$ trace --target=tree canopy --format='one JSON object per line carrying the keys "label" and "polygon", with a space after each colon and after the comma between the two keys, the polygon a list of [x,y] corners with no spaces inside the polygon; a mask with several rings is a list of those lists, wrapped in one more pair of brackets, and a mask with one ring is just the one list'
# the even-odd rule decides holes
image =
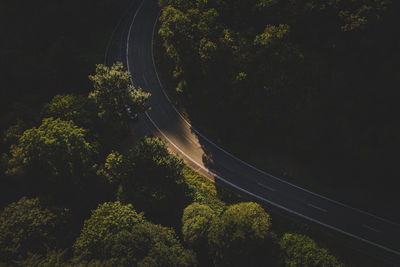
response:
{"label": "tree canopy", "polygon": [[280,245],[283,251],[285,264],[287,266],[329,266],[345,266],[336,258],[326,249],[318,247],[315,241],[308,237],[304,235],[299,234],[285,233],[280,241]]}
{"label": "tree canopy", "polygon": [[272,251],[272,242],[270,229],[271,225],[271,218],[263,209],[259,204],[250,202],[248,203],[241,203],[230,206],[221,216],[217,217],[212,221],[208,236],[208,240],[210,248],[215,264],[219,266],[233,266],[256,265],[262,262],[274,262],[274,258],[267,258],[272,255],[277,251]]}
{"label": "tree canopy", "polygon": [[196,202],[185,208],[182,219],[182,233],[184,242],[196,251],[198,259],[202,266],[208,266],[212,264],[209,255],[208,239],[209,231],[212,222],[217,215],[209,206],[200,204]]}
{"label": "tree canopy", "polygon": [[[255,164],[258,168],[272,171],[279,176],[289,175],[291,180],[299,184],[304,183],[303,175],[310,177],[307,186],[314,191],[326,192],[332,197],[339,193],[347,203],[355,201],[352,192],[362,180],[365,197],[379,190],[379,204],[366,200],[356,200],[359,207],[369,208],[373,205],[376,213],[395,218],[399,216],[395,208],[382,210],[378,207],[393,202],[389,195],[398,195],[395,191],[397,181],[396,154],[400,146],[400,127],[396,123],[399,107],[395,100],[399,94],[395,85],[400,83],[398,72],[400,34],[398,28],[391,27],[400,23],[398,13],[400,2],[391,0],[230,0],[189,1],[185,0],[163,0],[158,2],[162,9],[158,34],[161,40],[158,44],[160,72],[172,96],[185,111],[191,122],[207,136],[214,137],[223,146],[237,152],[239,158]],[[382,169],[386,169],[385,184],[377,188],[375,181]],[[335,173],[326,173],[322,179],[317,174],[325,169],[336,169]],[[282,154],[281,160],[276,158],[277,153]],[[349,179],[354,182],[349,190]],[[337,193],[336,187],[344,188]],[[392,194],[387,194],[387,190],[393,190]]]}
{"label": "tree canopy", "polygon": [[196,259],[194,253],[183,248],[172,229],[147,222],[143,215],[137,213],[130,204],[124,206],[119,202],[105,203],[101,205],[93,211],[91,217],[85,221],[81,234],[76,241],[73,247],[75,256],[88,260],[98,260],[112,262],[117,265],[126,266],[196,266]]}
{"label": "tree canopy", "polygon": [[119,202],[112,203],[105,203],[99,206],[96,210],[92,211],[91,217],[85,221],[83,228],[79,237],[73,246],[75,255],[79,255],[85,258],[89,258],[105,259],[110,257],[111,249],[115,244],[114,243],[120,233],[129,232],[133,226],[144,222],[145,220],[142,214],[139,214],[134,210],[132,205],[123,205]]}
{"label": "tree canopy", "polygon": [[87,98],[80,95],[65,94],[61,94],[53,97],[53,99],[43,107],[42,114],[42,118],[58,118],[64,121],[72,121],[79,126],[88,129],[92,128],[95,121],[95,111],[96,113],[95,107]]}
{"label": "tree canopy", "polygon": [[216,215],[214,211],[208,206],[197,203],[194,203],[185,208],[182,219],[182,232],[184,241],[193,247],[199,248],[207,244],[208,236],[208,231],[211,225],[212,221]]}
{"label": "tree canopy", "polygon": [[40,174],[48,177],[46,179],[54,179],[54,177],[74,179],[78,179],[82,174],[87,173],[94,163],[93,160],[96,153],[96,144],[89,141],[86,137],[86,130],[78,127],[71,121],[64,121],[60,119],[46,118],[39,127],[34,127],[25,131],[19,139],[17,144],[12,146],[10,150],[11,156],[9,163],[10,167],[8,171],[11,175],[23,172],[30,174]]}
{"label": "tree canopy", "polygon": [[[60,119],[47,118],[43,120],[40,126],[26,130],[18,140],[17,144],[11,145],[10,151],[10,155],[6,158],[8,167],[7,173],[13,181],[21,183],[23,190],[34,196],[46,196],[57,202],[61,202],[69,205],[79,201],[80,198],[85,198],[88,204],[90,195],[88,189],[97,187],[102,182],[95,177],[95,168],[98,154],[97,150],[98,146],[96,142],[91,142],[87,135],[87,131],[77,126],[71,121],[64,121]],[[76,198],[70,198],[71,194],[77,194]]]}
{"label": "tree canopy", "polygon": [[[1,34],[0,65],[4,65],[2,78],[0,129],[4,142],[0,144],[0,150],[5,152],[0,163],[0,266],[197,266],[254,265],[282,265],[274,257],[275,245],[279,244],[288,265],[335,265],[339,262],[308,237],[288,233],[279,242],[272,231],[270,217],[255,202],[228,206],[241,200],[182,164],[182,159],[169,153],[165,142],[155,138],[144,138],[129,151],[124,146],[132,144],[131,136],[118,132],[134,114],[148,110],[150,95],[131,85],[131,77],[120,62],[110,67],[98,65],[94,74],[87,79],[95,61],[102,61],[104,45],[114,27],[113,22],[131,1],[130,15],[141,1],[117,0],[87,1],[47,1],[39,3],[26,1],[22,8],[19,1],[2,1],[0,11],[0,23],[7,26]],[[298,0],[159,0],[162,10],[158,32],[162,40],[154,45],[164,46],[176,92],[188,107],[188,114],[193,114],[192,108],[202,108],[197,114],[215,122],[233,141],[246,128],[267,125],[269,130],[252,139],[257,145],[268,141],[279,144],[280,133],[296,133],[278,124],[303,124],[290,117],[299,114],[307,119],[320,113],[314,103],[331,109],[327,101],[318,101],[325,84],[329,84],[326,97],[338,103],[341,98],[349,99],[349,103],[364,101],[366,107],[374,106],[364,96],[372,92],[367,77],[385,82],[393,71],[396,59],[391,42],[398,44],[392,25],[397,25],[397,2],[386,0]],[[376,116],[395,137],[395,120],[390,124]],[[292,143],[308,149],[309,143],[301,139]],[[301,113],[303,104],[308,102],[311,115]],[[393,139],[375,138],[379,145],[386,142],[391,146]],[[360,127],[360,132],[366,132],[363,140],[375,135]],[[114,187],[108,184],[96,174],[102,174]],[[193,251],[187,249],[180,243],[180,237]],[[221,120],[227,113],[235,120]],[[182,210],[193,200],[210,206],[195,203]],[[175,226],[175,230],[152,222]],[[338,122],[344,118],[332,112]],[[104,166],[98,165],[108,153]],[[54,95],[42,110],[41,105]],[[290,147],[290,138],[282,137]],[[352,80],[348,85],[338,81]],[[29,196],[9,204],[24,195]],[[277,129],[277,137],[270,136]],[[352,90],[359,85],[363,90]],[[111,42],[111,51],[117,42]],[[359,84],[361,77],[367,81]]]}
{"label": "tree canopy", "polygon": [[50,178],[67,176],[71,179],[76,179],[91,168],[93,164],[93,158],[96,153],[96,144],[90,142],[86,137],[86,130],[78,127],[71,121],[64,121],[60,119],[46,118],[39,127],[34,127],[25,131],[19,139],[17,144],[12,146],[10,151],[11,155],[9,162],[10,167],[9,174],[24,172],[37,174],[50,175]]}
{"label": "tree canopy", "polygon": [[96,74],[88,76],[93,83],[93,91],[90,91],[89,98],[94,100],[98,107],[99,111],[99,117],[109,122],[115,120],[119,121],[128,119],[129,113],[140,113],[149,109],[148,100],[150,96],[150,93],[143,92],[141,88],[135,89],[130,81],[131,75],[128,71],[125,71],[121,62],[117,62],[113,66],[109,67],[102,65],[96,65]]}
{"label": "tree canopy", "polygon": [[23,197],[17,202],[10,204],[1,211],[0,212],[0,263],[24,258],[28,252],[35,253],[41,253],[46,252],[46,249],[53,246],[56,242],[55,234],[57,225],[59,221],[54,213],[42,206],[38,198],[30,199]]}
{"label": "tree canopy", "polygon": [[[168,151],[166,143],[157,138],[145,137],[132,149],[124,156],[116,152],[110,154],[107,158],[103,172],[109,180],[115,182],[119,187],[118,198],[125,203],[133,203],[138,210],[144,211],[147,217],[157,221],[167,223],[176,222],[176,219],[181,217],[182,209],[187,205],[188,199],[187,185],[184,183],[183,168],[184,165],[182,160]],[[168,208],[174,206],[173,212]]]}

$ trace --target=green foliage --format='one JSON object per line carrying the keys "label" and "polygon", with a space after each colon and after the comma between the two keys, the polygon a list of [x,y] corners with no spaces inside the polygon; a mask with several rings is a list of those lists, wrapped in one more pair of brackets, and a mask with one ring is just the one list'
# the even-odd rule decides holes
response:
{"label": "green foliage", "polygon": [[71,121],[64,121],[58,118],[45,118],[40,126],[25,130],[16,143],[11,145],[9,154],[2,158],[8,177],[2,181],[16,191],[9,195],[30,196],[38,196],[49,204],[72,209],[81,215],[74,214],[74,216],[82,216],[99,203],[99,199],[104,202],[113,191],[104,179],[99,179],[96,173],[99,154],[98,149],[105,149],[96,142],[92,141],[95,134],[77,126]]}
{"label": "green foliage", "polygon": [[[345,201],[360,206],[371,208],[373,202],[355,200],[351,193],[362,179],[365,195],[376,192],[375,178],[382,169],[386,169],[385,186],[379,187],[379,200],[384,205],[392,202],[386,190],[392,188],[393,192],[398,179],[395,158],[397,148],[400,144],[400,127],[395,122],[399,107],[394,99],[399,95],[394,85],[400,81],[393,71],[400,59],[397,47],[400,35],[392,31],[394,25],[399,24],[399,1],[387,0],[230,0],[189,1],[181,0],[160,0],[162,10],[159,29],[160,47],[164,47],[165,57],[159,57],[165,80],[176,100],[195,126],[242,158],[262,169],[266,169],[310,188],[314,191],[328,193],[332,198],[339,193]],[[348,175],[327,174],[322,184],[317,172],[333,168]],[[383,212],[394,219],[399,216],[394,206]],[[278,152],[290,156],[279,159],[275,156]],[[348,179],[353,179],[352,189],[348,189]],[[334,187],[339,185],[344,189],[339,192]],[[306,181],[302,178],[304,173],[310,178]],[[380,204],[374,204],[378,214]],[[332,158],[340,159],[334,165]],[[362,166],[371,166],[368,171]]]}
{"label": "green foliage", "polygon": [[[217,45],[215,41],[217,29],[215,23],[219,13],[214,8],[210,8],[208,1],[199,0],[197,1],[169,1],[169,6],[166,1],[162,1],[161,5],[165,6],[162,11],[160,18],[161,23],[158,33],[163,40],[163,44],[169,57],[174,60],[175,64],[174,76],[177,80],[187,69],[193,69],[192,65],[198,63],[202,65],[213,59],[217,51]],[[196,55],[189,60],[190,55]],[[193,73],[189,74],[198,76]]]}
{"label": "green foliage", "polygon": [[194,171],[188,166],[186,164],[183,170],[185,179],[185,183],[186,183],[191,193],[191,200],[200,204],[208,206],[217,213],[221,213],[225,208],[226,205],[223,200],[221,200],[222,188],[218,192],[217,189],[216,184],[209,180],[205,177]]}
{"label": "green foliage", "polygon": [[63,95],[56,95],[49,103],[45,105],[42,111],[42,117],[47,118],[51,117],[60,119],[64,121],[72,121],[76,124],[82,127],[91,129],[95,120],[95,109],[91,102],[88,101],[88,99],[80,95],[65,94]]}
{"label": "green foliage", "polygon": [[36,253],[37,254],[32,253],[28,253],[28,255],[25,259],[16,261],[14,266],[22,266],[20,267],[29,266],[52,267],[65,267],[70,266],[72,265],[68,263],[68,250],[61,250],[59,251],[55,250],[51,250],[44,254]]}
{"label": "green foliage", "polygon": [[322,248],[318,247],[315,241],[308,237],[303,235],[297,234],[285,233],[280,242],[281,249],[283,250],[284,254],[285,265],[288,266],[344,266],[339,260],[329,253],[327,249]]}
{"label": "green foliage", "polygon": [[[185,40],[182,49],[191,45],[192,44],[191,39],[193,38],[191,33],[190,24],[189,18],[182,12],[172,7],[168,6],[163,11],[160,17],[161,25],[158,32],[161,37],[165,40],[165,44],[164,44],[167,54],[177,62],[179,61],[179,55],[177,50],[175,46],[169,43],[175,39],[175,42],[179,40]],[[186,35],[186,39],[182,38]],[[179,66],[175,67],[179,69]]]}
{"label": "green foliage", "polygon": [[[244,116],[261,122],[265,114],[259,106],[270,107],[271,88],[277,93],[320,87],[315,77],[328,80],[318,71],[334,62],[320,55],[332,52],[332,56],[357,51],[362,59],[369,47],[382,51],[388,38],[377,34],[384,28],[377,23],[382,21],[392,3],[388,0],[322,1],[309,0],[299,1],[271,0],[249,1],[199,0],[195,1],[175,0],[159,0],[163,8],[159,33],[168,54],[175,62],[174,76],[181,92],[189,97],[205,81],[209,83],[203,91],[206,95],[212,92],[217,105],[226,104],[246,110],[246,106],[255,107]],[[192,199],[208,206],[193,204],[186,209],[182,219],[184,240],[193,247],[203,247],[208,238],[217,264],[222,265],[250,264],[258,260],[260,251],[268,247],[270,219],[255,204],[237,205],[222,213],[226,206],[214,184],[190,170],[183,170],[188,181],[182,182],[182,162],[168,153],[165,145],[156,140],[147,139],[125,156],[113,151],[107,158],[103,173],[110,182],[119,185],[121,201],[138,203],[142,210],[176,219],[186,201],[187,185],[192,191]],[[115,266],[119,265],[158,266],[195,266],[196,262],[192,252],[184,249],[171,229],[149,223],[129,205],[124,206],[119,203],[107,203],[99,207],[86,222],[81,234],[74,246],[76,257],[67,263],[67,252],[54,250],[45,253],[46,248],[54,246],[55,214],[41,206],[37,199],[22,199],[0,212],[0,260],[19,259],[7,265],[34,266]],[[34,121],[26,108],[39,101],[37,95],[47,99],[48,93],[68,87],[86,88],[78,76],[85,81],[87,74],[83,65],[97,57],[67,43],[74,39],[65,32],[76,32],[83,24],[75,10],[84,14],[83,19],[103,33],[104,16],[93,17],[91,10],[108,10],[119,1],[101,1],[80,4],[80,8],[76,10],[76,3],[40,5],[27,3],[25,10],[10,1],[0,11],[3,25],[15,25],[5,31],[1,56],[9,63],[5,69],[6,84],[1,99],[5,111],[9,106],[9,95],[14,94],[27,105],[15,105],[18,114],[9,113],[14,119],[24,115]],[[54,117],[45,119],[40,127],[23,131],[28,127],[21,122],[9,129],[4,136],[6,144],[18,143],[11,148],[8,174],[23,174],[34,183],[51,189],[53,183],[61,182],[59,188],[68,183],[80,184],[93,165],[97,146],[88,140],[86,131],[76,126],[92,128],[93,109],[86,98],[72,95],[58,95],[43,109],[43,117]],[[98,66],[97,73],[91,77],[95,89],[89,96],[100,108],[99,117],[109,121],[126,119],[126,106],[135,113],[147,110],[149,95],[130,86],[128,73],[123,71],[122,63],[109,68]],[[306,237],[287,234],[280,240],[289,265],[311,265],[334,266],[340,264],[324,249],[318,248],[314,241]],[[25,18],[38,7],[43,15],[54,14],[44,20],[46,25],[34,21],[30,25],[9,22],[15,13]],[[292,54],[305,55],[309,65],[300,65]],[[68,27],[58,28],[62,16],[75,19],[68,21]],[[48,32],[57,32],[58,36],[54,42],[48,42],[43,37],[53,38]],[[15,39],[15,31],[29,41],[17,39],[10,43],[8,39]],[[253,249],[254,257],[248,257],[250,248],[261,243],[258,249]],[[87,38],[88,26],[77,45],[82,47],[82,39]],[[38,57],[31,53],[32,49],[43,51]],[[293,66],[299,70],[301,79],[294,75]],[[283,95],[284,103],[296,95]],[[62,6],[63,12],[54,12],[56,5]],[[360,47],[352,45],[352,40],[360,40]],[[286,106],[300,107],[302,103],[291,103]],[[80,191],[75,191],[68,196],[76,198]],[[78,26],[71,31],[71,21]],[[359,39],[358,31],[363,33],[363,39]],[[10,116],[2,116],[2,123]],[[389,20],[386,25],[397,25]],[[29,50],[24,47],[23,43],[29,44]],[[316,46],[315,39],[323,45]],[[71,75],[72,68],[78,75]],[[25,49],[30,55],[22,54]],[[16,15],[16,21],[23,21]],[[66,55],[63,51],[73,52]]]}
{"label": "green foliage", "polygon": [[392,0],[374,0],[370,1],[364,0],[354,1],[350,4],[346,1],[339,1],[339,5],[344,7],[339,13],[339,17],[343,20],[341,30],[346,32],[358,30],[365,30],[366,26],[370,24],[379,20],[382,15],[392,4]]}
{"label": "green foliage", "polygon": [[180,243],[175,233],[172,229],[164,227],[160,225],[156,225],[149,223],[145,223],[137,226],[133,229],[134,235],[134,240],[141,240],[135,244],[137,249],[141,250],[144,256],[142,260],[138,262],[138,266],[148,266],[149,264],[153,266],[197,266],[197,261],[195,255],[192,251],[184,249]]}
{"label": "green foliage", "polygon": [[[175,155],[169,153],[166,143],[157,138],[145,137],[132,149],[124,157],[119,154],[114,152],[108,156],[103,172],[109,180],[115,182],[120,185],[118,195],[119,199],[125,203],[133,203],[138,210],[145,212],[147,217],[157,221],[161,221],[169,224],[181,217],[181,213],[183,209],[187,204],[188,198],[187,186],[184,182],[183,169],[183,161]],[[171,206],[175,207],[171,212],[170,208]]]}
{"label": "green foliage", "polygon": [[281,40],[288,35],[288,34],[290,30],[290,26],[286,24],[280,24],[279,26],[269,25],[267,25],[264,31],[265,32],[261,34],[256,36],[254,43],[257,45],[261,45],[268,48],[272,47]]}
{"label": "green foliage", "polygon": [[208,238],[208,231],[210,227],[212,221],[216,215],[214,211],[208,206],[197,203],[194,203],[185,208],[182,219],[182,232],[184,241],[192,247],[197,248],[206,247]]}
{"label": "green foliage", "polygon": [[111,122],[114,120],[120,121],[127,120],[128,116],[127,111],[128,107],[132,113],[139,113],[144,112],[150,108],[147,102],[150,96],[150,93],[143,92],[141,88],[137,89],[132,86],[130,82],[131,74],[123,69],[123,66],[121,62],[117,62],[111,68],[103,65],[96,65],[96,74],[88,76],[93,83],[93,91],[89,93],[89,98],[94,100],[99,110],[99,117],[107,121]]}
{"label": "green foliage", "polygon": [[[78,0],[56,2],[52,1],[43,1],[39,4],[32,2],[25,2],[23,6],[17,1],[2,1],[0,11],[0,25],[4,25],[0,39],[1,46],[0,55],[0,69],[3,70],[2,77],[2,90],[0,90],[0,133],[21,119],[27,123],[27,128],[31,128],[33,123],[37,120],[43,104],[47,102],[49,98],[57,94],[78,94],[87,95],[89,83],[87,78],[96,63],[103,62],[104,58],[104,50],[117,21],[130,5],[138,6],[141,1],[117,0],[103,0],[83,2]],[[0,145],[0,151],[6,151],[8,146]]]}
{"label": "green foliage", "polygon": [[94,210],[91,217],[85,221],[81,234],[74,244],[74,253],[78,260],[94,260],[105,261],[120,266],[147,266],[150,262],[152,266],[192,266],[196,265],[195,255],[191,251],[185,250],[179,242],[173,230],[159,225],[155,225],[145,220],[142,214],[138,214],[132,207],[132,205],[123,205],[119,202],[113,203],[105,203]]}
{"label": "green foliage", "polygon": [[191,248],[195,250],[196,252],[201,266],[210,266],[212,262],[209,256],[208,235],[212,220],[215,218],[216,214],[209,206],[198,204],[200,203],[193,203],[187,207],[184,211],[182,219],[182,233],[184,242]]}
{"label": "green foliage", "polygon": [[53,247],[55,243],[55,233],[57,221],[57,217],[50,210],[43,208],[38,199],[28,199],[24,197],[17,202],[9,205],[0,212],[0,255],[1,261],[9,262],[13,260],[24,258],[28,252],[37,253],[41,253],[45,252],[47,248]]}
{"label": "green foliage", "polygon": [[18,142],[18,140],[22,135],[26,126],[24,122],[20,120],[18,120],[16,124],[12,125],[4,132],[3,137],[3,142],[8,145],[14,144]]}
{"label": "green foliage", "polygon": [[11,154],[9,161],[9,174],[16,174],[21,173],[43,175],[43,179],[53,180],[66,178],[71,179],[75,183],[79,183],[78,179],[90,169],[94,165],[93,158],[96,153],[96,145],[89,142],[86,138],[86,131],[78,127],[71,121],[63,121],[59,119],[48,118],[43,120],[41,125],[25,131],[19,139],[17,144],[12,146],[10,150]]}
{"label": "green foliage", "polygon": [[270,216],[265,212],[261,206],[255,203],[240,203],[229,207],[220,217],[217,217],[212,221],[208,236],[208,240],[211,252],[213,256],[214,262],[217,266],[242,266],[246,265],[253,266],[260,262],[274,262],[273,258],[267,257],[276,252],[271,249],[273,247],[270,230],[271,222]]}
{"label": "green foliage", "polygon": [[128,177],[128,173],[130,170],[130,166],[126,164],[126,162],[124,159],[123,155],[118,152],[114,151],[108,155],[103,169],[99,171],[101,176],[102,175],[106,178],[109,183],[113,184],[117,184],[127,177]]}
{"label": "green foliage", "polygon": [[83,228],[79,237],[74,244],[73,248],[74,250],[74,254],[90,259],[94,258],[97,259],[106,259],[111,257],[111,248],[116,245],[115,241],[119,239],[124,232],[129,232],[134,225],[145,222],[144,221],[143,215],[136,212],[131,205],[123,205],[119,202],[112,203],[105,203],[101,205],[95,210],[92,213],[91,217],[85,221]]}
{"label": "green foliage", "polygon": [[202,60],[209,60],[214,57],[214,53],[216,52],[217,48],[215,43],[204,38],[202,38],[199,45],[199,55]]}
{"label": "green foliage", "polygon": [[281,1],[279,0],[259,0],[256,6],[261,9],[264,9],[272,7],[274,5],[275,5]]}

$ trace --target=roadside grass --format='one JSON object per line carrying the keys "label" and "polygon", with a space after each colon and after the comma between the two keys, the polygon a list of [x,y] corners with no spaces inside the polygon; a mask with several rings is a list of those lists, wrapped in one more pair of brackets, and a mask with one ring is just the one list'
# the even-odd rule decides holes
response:
{"label": "roadside grass", "polygon": [[[185,165],[184,170],[184,175],[186,179],[186,182],[192,194],[192,201],[211,207],[215,211],[219,213],[225,209],[227,205],[227,201],[223,201],[228,197],[230,199],[232,198],[232,194],[223,188],[217,188],[214,182],[213,182],[202,175],[196,172],[187,165]],[[235,196],[236,202],[240,202],[240,199]],[[232,203],[232,201],[229,202]]]}

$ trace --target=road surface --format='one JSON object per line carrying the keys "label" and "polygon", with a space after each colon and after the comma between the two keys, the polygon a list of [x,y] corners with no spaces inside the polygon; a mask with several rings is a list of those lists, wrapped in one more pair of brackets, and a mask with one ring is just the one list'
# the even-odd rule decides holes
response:
{"label": "road surface", "polygon": [[188,164],[207,177],[252,200],[256,200],[264,205],[296,220],[306,221],[326,231],[331,237],[340,238],[345,245],[381,259],[392,265],[400,264],[400,225],[314,193],[277,178],[248,164],[220,148],[196,130],[181,116],[170,102],[159,80],[154,62],[153,49],[153,39],[160,10],[156,0],[143,0],[137,9],[128,12],[118,25],[114,34],[107,58],[107,64],[121,60],[132,74],[132,81],[135,86],[139,86],[152,94],[150,102],[152,110],[141,116],[139,124],[134,128],[137,134],[152,134],[168,141],[169,148],[183,157]]}

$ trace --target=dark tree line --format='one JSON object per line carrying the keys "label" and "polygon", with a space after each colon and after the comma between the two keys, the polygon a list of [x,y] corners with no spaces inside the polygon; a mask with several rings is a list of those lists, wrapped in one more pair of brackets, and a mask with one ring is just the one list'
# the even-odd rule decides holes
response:
{"label": "dark tree line", "polygon": [[[330,196],[393,218],[398,215],[395,209],[384,211],[378,207],[383,203],[392,203],[391,197],[398,194],[385,193],[397,183],[396,154],[400,146],[400,129],[397,124],[399,71],[399,29],[393,26],[399,24],[399,2],[390,0],[322,1],[307,0],[295,1],[288,0],[186,1],[163,0],[159,2],[163,10],[160,19],[159,36],[165,58],[161,67],[164,71],[164,78],[176,99],[185,109],[194,123],[201,129],[231,151],[262,167]],[[378,192],[381,203],[375,204],[368,200],[372,192]],[[360,198],[355,198],[352,192],[360,189],[360,183],[362,187]],[[376,177],[382,178],[381,183],[376,184]]]}
{"label": "dark tree line", "polygon": [[[5,0],[0,3],[0,68],[2,73],[0,77],[1,84],[0,97],[0,113],[5,114],[0,117],[0,132],[4,132],[10,124],[14,124],[19,120],[24,120],[29,126],[33,126],[32,122],[38,122],[37,116],[43,104],[49,101],[54,95],[68,93],[79,94],[87,94],[90,83],[87,77],[92,71],[94,64],[102,62],[106,46],[110,35],[121,14],[132,2],[127,0],[104,0],[96,1],[90,0],[84,1],[74,0],[70,1],[62,0],[56,2],[48,0],[33,1],[15,0]],[[1,145],[0,150],[4,152],[8,147]]]}
{"label": "dark tree line", "polygon": [[[202,190],[209,190],[203,183],[200,190],[189,186],[185,176],[183,160],[170,153],[165,142],[157,138],[145,137],[122,154],[113,149],[118,147],[114,139],[108,140],[109,133],[106,129],[111,129],[113,134],[123,139],[129,135],[126,128],[132,125],[130,117],[126,115],[128,105],[134,111],[143,112],[148,109],[147,100],[150,95],[129,85],[130,74],[124,70],[120,62],[110,67],[98,65],[95,74],[90,76],[94,87],[87,97],[80,95],[57,95],[42,108],[42,123],[25,130],[23,126],[12,126],[7,132],[10,149],[2,158],[5,168],[4,178],[14,182],[23,197],[0,210],[0,265],[23,266],[254,266],[261,264],[272,264],[278,266],[290,266],[294,263],[306,262],[311,266],[341,266],[340,262],[326,250],[320,248],[308,237],[291,234],[284,235],[282,241],[271,229],[271,216],[257,203],[241,203],[229,206],[215,197],[216,192],[211,191],[202,196]],[[10,189],[7,180],[1,180],[5,190]]]}
{"label": "dark tree line", "polygon": [[[87,79],[88,73],[93,73],[93,61],[100,61],[104,53],[106,28],[112,27],[106,17],[118,17],[126,2],[105,1],[41,1],[37,2],[7,1],[0,2],[1,41],[0,62],[2,69],[1,114],[0,129],[2,133],[0,176],[0,266],[210,266],[244,265],[244,257],[250,258],[252,264],[292,265],[296,263],[315,265],[342,265],[327,250],[319,248],[312,239],[295,234],[288,234],[280,237],[271,230],[271,217],[256,203],[242,203],[230,206],[217,197],[217,190],[196,176],[199,189],[189,182],[182,159],[169,153],[166,143],[157,138],[145,137],[125,150],[121,148],[121,140],[129,139],[129,132],[133,131],[131,114],[147,111],[149,94],[129,84],[130,75],[119,62],[111,67],[98,65],[94,73]],[[217,35],[210,34],[198,39],[195,35],[187,40],[189,48],[194,42],[199,42],[199,59],[204,74],[211,72],[208,66],[218,52]],[[181,7],[188,9],[197,17],[195,31],[204,32],[217,27],[217,12],[208,10],[206,1],[197,1],[195,7],[203,10],[198,15],[192,4]],[[278,27],[265,29],[266,36],[271,32],[279,37],[286,27]],[[238,80],[246,80],[247,72],[240,72]],[[178,78],[184,69],[178,69],[176,74]],[[185,33],[192,31],[189,23]],[[240,28],[241,23],[231,22]],[[181,82],[183,92],[186,82]],[[170,50],[177,55],[181,52]],[[227,31],[228,40],[231,33]]]}

